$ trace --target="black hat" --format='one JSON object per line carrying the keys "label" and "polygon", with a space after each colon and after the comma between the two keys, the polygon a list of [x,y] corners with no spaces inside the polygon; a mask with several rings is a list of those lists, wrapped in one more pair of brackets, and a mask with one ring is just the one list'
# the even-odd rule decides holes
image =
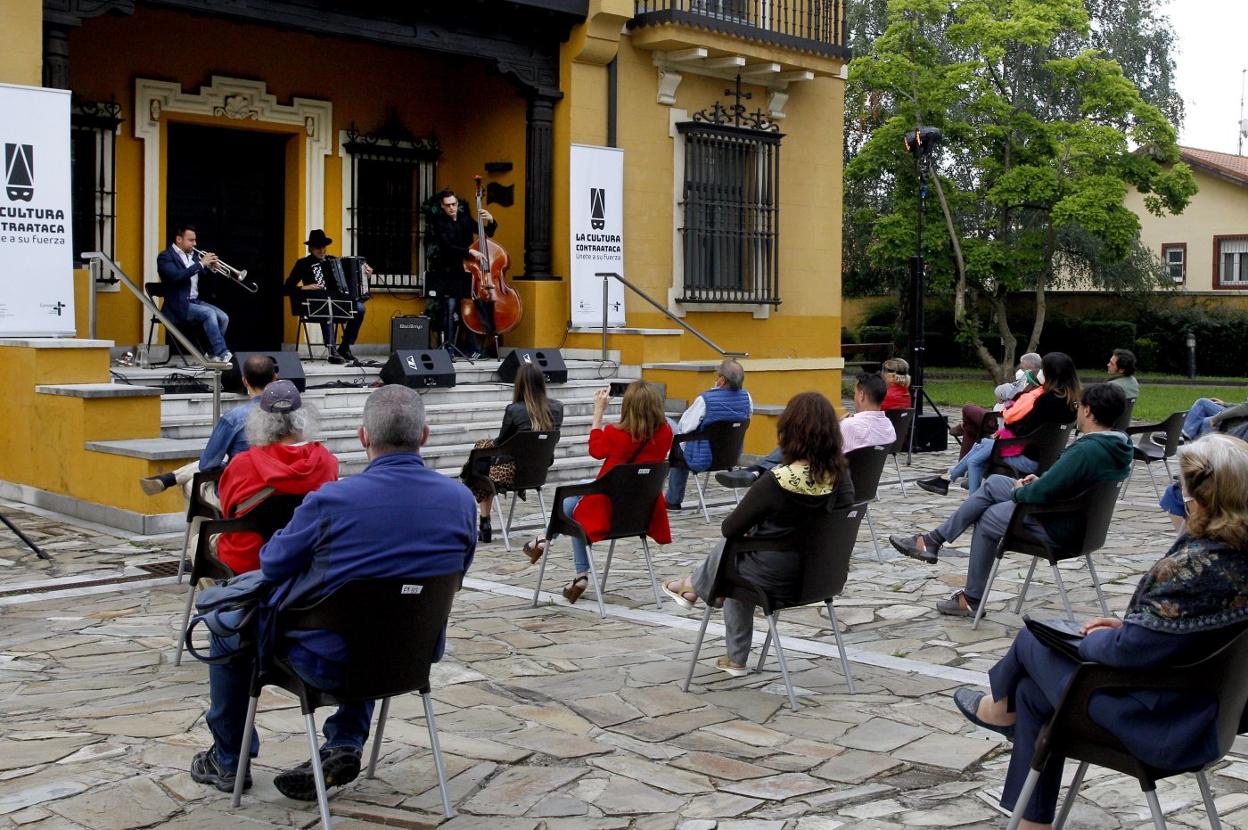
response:
{"label": "black hat", "polygon": [[333,239],[326,236],[323,230],[318,228],[311,231],[309,237],[304,243],[310,248],[315,247],[327,247],[333,243]]}

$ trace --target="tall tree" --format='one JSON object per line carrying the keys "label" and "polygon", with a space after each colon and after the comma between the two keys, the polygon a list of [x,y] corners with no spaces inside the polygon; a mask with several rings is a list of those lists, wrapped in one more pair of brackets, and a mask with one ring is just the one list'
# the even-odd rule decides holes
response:
{"label": "tall tree", "polygon": [[[878,95],[890,104],[847,166],[847,194],[873,188],[880,208],[870,216],[868,254],[877,269],[899,268],[914,251],[918,179],[901,137],[921,124],[942,128],[946,141],[931,182],[935,198],[926,200],[928,227],[945,228],[946,234],[929,233],[924,242],[934,285],[953,288],[955,327],[992,375],[999,380],[1011,372],[1018,347],[1005,311],[1009,292],[1032,290],[1036,308],[1027,348],[1035,349],[1045,322],[1045,290],[1071,272],[1097,279],[1104,264],[1116,264],[1119,281],[1139,234],[1139,219],[1122,205],[1129,186],[1146,193],[1145,207],[1158,215],[1182,211],[1196,188],[1190,170],[1179,161],[1175,130],[1160,109],[1146,102],[1117,62],[1086,46],[1093,36],[1084,2],[1073,0],[889,0],[887,30],[850,65],[850,81],[866,99]],[[985,344],[973,298],[986,302],[1005,349],[999,360]]]}

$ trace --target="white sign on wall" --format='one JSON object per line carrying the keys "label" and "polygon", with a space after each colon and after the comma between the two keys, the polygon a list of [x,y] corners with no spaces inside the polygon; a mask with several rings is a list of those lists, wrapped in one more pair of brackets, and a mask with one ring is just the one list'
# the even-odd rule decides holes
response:
{"label": "white sign on wall", "polygon": [[75,334],[71,208],[70,91],[0,84],[0,205],[0,336],[58,336]]}
{"label": "white sign on wall", "polygon": [[[601,272],[612,272],[625,275],[623,260],[623,151],[615,148],[573,144],[571,148],[570,182],[571,318],[574,325],[602,325],[603,279],[595,274]],[[625,322],[624,286],[612,278],[608,283],[607,320],[609,326],[623,326]]]}

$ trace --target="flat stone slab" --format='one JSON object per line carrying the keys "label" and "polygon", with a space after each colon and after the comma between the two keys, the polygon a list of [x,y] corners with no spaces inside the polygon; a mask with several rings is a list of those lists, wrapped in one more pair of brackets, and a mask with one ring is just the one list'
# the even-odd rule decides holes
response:
{"label": "flat stone slab", "polygon": [[163,393],[163,388],[113,383],[89,383],[81,384],[37,385],[34,390],[40,394],[56,395],[83,398],[104,398],[160,397]]}
{"label": "flat stone slab", "polygon": [[146,439],[129,439],[85,442],[86,449],[99,452],[151,460],[176,460],[199,457],[207,443],[207,439],[203,438],[175,439],[171,438],[148,438]]}

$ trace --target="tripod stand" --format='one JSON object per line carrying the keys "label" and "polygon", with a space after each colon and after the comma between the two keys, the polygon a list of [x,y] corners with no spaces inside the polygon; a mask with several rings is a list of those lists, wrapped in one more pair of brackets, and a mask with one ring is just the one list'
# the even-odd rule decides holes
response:
{"label": "tripod stand", "polygon": [[0,513],[0,521],[34,552],[40,558],[47,561],[51,561],[51,557],[43,551],[5,516]]}

